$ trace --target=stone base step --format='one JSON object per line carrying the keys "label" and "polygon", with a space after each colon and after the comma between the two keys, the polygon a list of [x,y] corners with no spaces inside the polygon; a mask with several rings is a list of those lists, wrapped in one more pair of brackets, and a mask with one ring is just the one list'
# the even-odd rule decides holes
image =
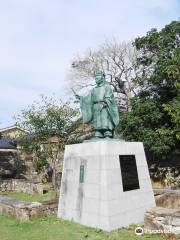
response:
{"label": "stone base step", "polygon": [[22,222],[49,214],[57,214],[58,203],[58,199],[53,199],[48,201],[36,202],[27,202],[10,198],[10,197],[0,195],[0,214],[2,214],[14,217],[20,221],[21,222]]}
{"label": "stone base step", "polygon": [[150,233],[156,231],[162,231],[162,233],[168,233],[178,235],[180,235],[180,209],[171,209],[159,207],[154,207],[145,212],[144,223],[145,231]]}
{"label": "stone base step", "polygon": [[30,219],[36,218],[40,216],[42,216],[43,211],[42,210],[42,204],[38,202],[30,203],[23,201],[13,199],[6,196],[1,196],[0,194],[0,214],[4,214],[10,216],[12,216],[21,221],[26,221]]}

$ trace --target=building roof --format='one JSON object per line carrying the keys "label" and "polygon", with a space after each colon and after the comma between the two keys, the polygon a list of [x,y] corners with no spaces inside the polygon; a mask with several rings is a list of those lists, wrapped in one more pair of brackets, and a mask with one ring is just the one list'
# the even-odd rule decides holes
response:
{"label": "building roof", "polygon": [[0,139],[0,149],[17,149],[12,145],[8,142],[8,141],[4,139]]}
{"label": "building roof", "polygon": [[5,128],[1,128],[0,131],[1,133],[11,130],[17,129],[21,131],[23,131],[27,133],[30,133],[28,131],[22,128],[15,125],[11,126]]}

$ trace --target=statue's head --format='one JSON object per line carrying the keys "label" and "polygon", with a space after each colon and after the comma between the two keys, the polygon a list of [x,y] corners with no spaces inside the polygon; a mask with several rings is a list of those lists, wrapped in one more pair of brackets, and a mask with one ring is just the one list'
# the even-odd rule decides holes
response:
{"label": "statue's head", "polygon": [[96,84],[98,85],[105,81],[105,76],[104,72],[100,71],[98,71],[97,73],[96,71],[95,78]]}

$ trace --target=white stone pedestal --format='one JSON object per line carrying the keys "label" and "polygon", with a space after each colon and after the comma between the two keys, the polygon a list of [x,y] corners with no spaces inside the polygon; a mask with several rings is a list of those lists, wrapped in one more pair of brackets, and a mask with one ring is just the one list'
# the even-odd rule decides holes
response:
{"label": "white stone pedestal", "polygon": [[[135,223],[142,223],[144,218],[144,214],[147,209],[155,206],[155,202],[148,169],[142,142],[124,142],[116,140],[100,140],[102,141],[80,143],[82,144],[67,145],[65,149],[64,164],[62,177],[58,212],[58,216],[62,218],[71,220],[87,226],[96,227],[104,230],[109,231]],[[139,189],[123,191],[123,183],[119,155],[135,155],[139,182]],[[80,167],[81,169],[81,177],[80,174]],[[83,174],[83,167],[84,169],[84,177]]]}

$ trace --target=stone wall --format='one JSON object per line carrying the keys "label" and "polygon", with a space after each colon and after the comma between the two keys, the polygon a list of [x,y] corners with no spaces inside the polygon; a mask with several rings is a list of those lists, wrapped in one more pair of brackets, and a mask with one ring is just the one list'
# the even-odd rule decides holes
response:
{"label": "stone wall", "polygon": [[177,235],[180,235],[180,210],[178,209],[170,209],[159,207],[154,207],[146,212],[144,221],[145,229],[149,231],[153,231],[160,230],[166,233],[170,232],[169,233]]}
{"label": "stone wall", "polygon": [[36,218],[44,215],[51,214],[57,214],[58,203],[58,199],[50,200],[51,201],[37,202],[31,202],[33,203],[17,200],[13,199],[6,196],[4,196],[0,195],[0,214],[3,214],[8,216],[12,216],[14,217],[21,222]]}
{"label": "stone wall", "polygon": [[0,194],[0,214],[9,215],[7,216],[12,216],[21,221],[26,221],[37,217],[42,216],[42,207],[41,209],[42,204],[37,202],[33,203],[30,203],[22,201],[9,198],[10,197],[2,196]]}
{"label": "stone wall", "polygon": [[7,180],[0,180],[0,192],[12,192],[10,191],[17,192],[21,192],[29,194],[43,194],[43,184],[41,183],[37,183],[29,182],[25,180],[21,179],[9,179]]}
{"label": "stone wall", "polygon": [[160,195],[156,196],[155,201],[156,199],[156,204],[159,208],[160,207],[171,209],[180,209],[180,190],[178,194],[178,192],[174,192],[173,194],[173,192],[167,193]]}
{"label": "stone wall", "polygon": [[18,153],[15,151],[8,151],[2,152],[1,150],[0,155],[0,178],[4,179],[7,178],[11,177],[12,178],[19,176],[25,169],[24,163],[23,160],[20,159]]}
{"label": "stone wall", "polygon": [[164,189],[160,190],[156,189],[158,190],[154,190],[156,202],[156,207],[149,209],[145,214],[144,221],[145,229],[150,231],[153,230],[159,230],[180,236],[180,190],[172,190]]}
{"label": "stone wall", "polygon": [[55,199],[51,200],[39,202],[42,204],[42,211],[44,215],[53,214],[57,215],[58,207],[58,199]]}

